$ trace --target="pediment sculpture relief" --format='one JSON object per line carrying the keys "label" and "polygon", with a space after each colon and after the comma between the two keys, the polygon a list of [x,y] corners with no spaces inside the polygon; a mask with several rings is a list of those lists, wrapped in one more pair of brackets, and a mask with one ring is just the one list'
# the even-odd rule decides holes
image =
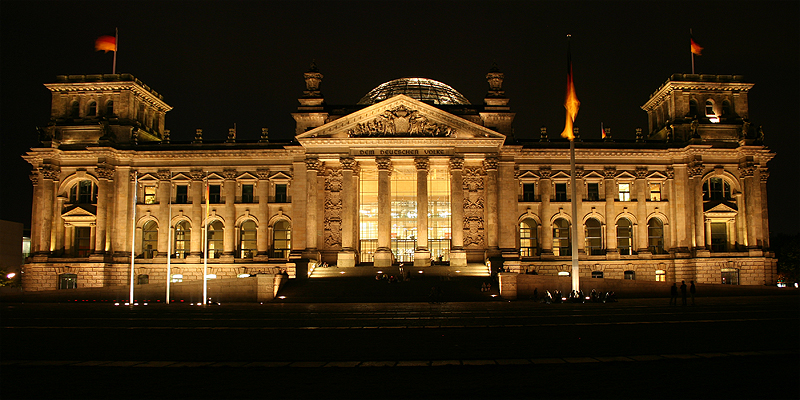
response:
{"label": "pediment sculpture relief", "polygon": [[403,105],[401,105],[393,109],[385,111],[377,117],[365,123],[358,123],[355,128],[348,130],[348,137],[413,136],[440,137],[449,137],[455,135],[455,129],[449,126],[429,121],[428,118],[423,115],[417,110],[412,110]]}

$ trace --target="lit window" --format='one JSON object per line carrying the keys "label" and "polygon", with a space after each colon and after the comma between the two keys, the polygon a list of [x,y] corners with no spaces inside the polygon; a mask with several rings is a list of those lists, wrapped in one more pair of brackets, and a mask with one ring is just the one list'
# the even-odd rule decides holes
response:
{"label": "lit window", "polygon": [[240,228],[240,258],[252,258],[256,254],[257,228],[255,222],[251,220],[243,222]]}
{"label": "lit window", "polygon": [[711,236],[711,251],[718,252],[723,252],[728,251],[728,245],[727,224],[724,222],[710,222]]}
{"label": "lit window", "polygon": [[739,270],[734,268],[721,268],[721,274],[722,284],[739,285]]}
{"label": "lit window", "polygon": [[665,254],[664,245],[663,228],[663,224],[661,220],[657,218],[651,218],[648,222],[648,246],[652,254]]}
{"label": "lit window", "polygon": [[525,257],[529,257],[536,256],[538,248],[537,233],[537,223],[531,219],[524,219],[520,224],[520,256]]}
{"label": "lit window", "polygon": [[223,248],[224,238],[223,223],[217,220],[208,225],[207,247],[208,251],[208,258],[220,258]]}
{"label": "lit window", "polygon": [[77,274],[59,274],[58,277],[58,290],[67,289],[77,289]]}
{"label": "lit window", "polygon": [[281,258],[288,258],[291,244],[291,228],[289,222],[284,220],[276,222],[273,226],[272,257]]}
{"label": "lit window", "polygon": [[663,270],[656,270],[655,273],[655,280],[659,282],[665,282],[666,280],[666,272]]}
{"label": "lit window", "polygon": [[214,279],[218,278],[216,274],[207,274],[206,277],[207,280]]}
{"label": "lit window", "polygon": [[175,256],[178,258],[185,258],[188,254],[190,249],[190,245],[191,229],[188,221],[179,221],[175,226]]}
{"label": "lit window", "polygon": [[662,186],[660,182],[651,182],[650,184],[649,182],[650,197],[650,201],[661,201],[661,190]]}
{"label": "lit window", "polygon": [[144,189],[144,204],[156,204],[156,187],[154,186],[145,186]]}
{"label": "lit window", "polygon": [[183,281],[183,275],[181,274],[173,274],[171,280],[172,283],[179,283]]}
{"label": "lit window", "polygon": [[705,103],[705,112],[706,116],[711,117],[716,115],[714,112],[714,104],[712,100],[707,100]]}
{"label": "lit window", "polygon": [[554,222],[553,229],[553,251],[555,256],[567,256],[571,254],[570,233],[570,224],[565,218],[559,218]]}
{"label": "lit window", "polygon": [[627,280],[635,280],[635,271],[629,270],[625,271],[624,272],[624,279]]}
{"label": "lit window", "polygon": [[142,231],[142,243],[143,257],[146,259],[151,259],[155,257],[158,252],[157,248],[158,236],[158,227],[155,221],[149,221],[144,224]]}
{"label": "lit window", "polygon": [[618,193],[619,201],[630,201],[630,183],[619,183],[618,186]]}
{"label": "lit window", "polygon": [[251,275],[248,273],[244,273],[242,274],[238,274],[237,277],[240,278],[249,278]]}
{"label": "lit window", "polygon": [[725,179],[717,177],[712,177],[703,183],[703,200],[709,201],[731,200],[731,188],[729,183]]}

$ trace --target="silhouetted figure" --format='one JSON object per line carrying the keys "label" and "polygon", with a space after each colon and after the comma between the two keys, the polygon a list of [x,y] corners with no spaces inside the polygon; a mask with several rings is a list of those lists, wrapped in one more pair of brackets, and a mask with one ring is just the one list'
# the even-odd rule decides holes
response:
{"label": "silhouetted figure", "polygon": [[670,305],[677,305],[678,289],[676,283],[673,283],[673,284],[670,289]]}
{"label": "silhouetted figure", "polygon": [[534,301],[538,301],[538,288],[535,288],[534,291],[533,295],[534,299]]}
{"label": "silhouetted figure", "polygon": [[687,305],[687,286],[685,283],[685,281],[682,281],[682,285],[680,287],[681,294],[682,300],[682,305],[685,306]]}
{"label": "silhouetted figure", "polygon": [[689,290],[691,298],[691,303],[694,307],[695,304],[695,300],[696,288],[694,281],[690,281],[690,288]]}

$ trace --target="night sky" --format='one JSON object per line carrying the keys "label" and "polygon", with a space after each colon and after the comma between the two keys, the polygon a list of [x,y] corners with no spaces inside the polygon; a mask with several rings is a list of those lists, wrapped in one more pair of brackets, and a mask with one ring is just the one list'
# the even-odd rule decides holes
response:
{"label": "night sky", "polygon": [[601,122],[619,139],[632,139],[637,127],[647,128],[647,115],[640,107],[673,73],[691,73],[689,29],[705,51],[694,60],[697,74],[740,74],[756,86],[750,91],[750,123],[763,126],[768,146],[778,154],[769,165],[769,214],[772,233],[799,233],[797,212],[798,130],[800,115],[800,1],[661,2],[449,1],[393,1],[151,2],[0,1],[1,52],[0,89],[0,138],[2,169],[0,219],[30,224],[31,196],[30,167],[20,156],[37,143],[35,127],[48,124],[51,93],[42,84],[54,82],[57,75],[112,73],[112,53],[94,52],[94,39],[119,29],[117,73],[130,73],[161,94],[174,109],[166,114],[166,129],[170,129],[173,141],[191,140],[196,128],[203,128],[205,140],[223,140],[235,122],[239,139],[258,139],[262,127],[269,128],[271,141],[289,141],[295,125],[291,116],[305,87],[302,75],[314,59],[324,78],[321,88],[328,104],[353,104],[378,84],[401,77],[428,77],[452,86],[475,104],[481,104],[488,89],[485,76],[495,61],[506,78],[503,86],[515,116],[516,137],[538,137],[540,126],[546,126],[552,139],[563,129],[566,74],[566,34],[571,34],[575,84],[581,107],[575,123],[584,139],[599,137]]}

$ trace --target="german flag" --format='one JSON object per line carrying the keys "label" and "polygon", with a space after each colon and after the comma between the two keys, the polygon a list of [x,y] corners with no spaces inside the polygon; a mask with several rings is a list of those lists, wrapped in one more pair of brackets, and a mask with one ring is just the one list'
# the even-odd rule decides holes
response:
{"label": "german flag", "polygon": [[116,37],[112,36],[105,35],[98,38],[95,43],[95,47],[96,51],[102,51],[106,52],[111,51],[117,52]]}
{"label": "german flag", "polygon": [[690,37],[691,49],[691,53],[692,53],[696,55],[701,55],[701,53],[703,49],[703,47],[702,47],[696,43],[692,37]]}

